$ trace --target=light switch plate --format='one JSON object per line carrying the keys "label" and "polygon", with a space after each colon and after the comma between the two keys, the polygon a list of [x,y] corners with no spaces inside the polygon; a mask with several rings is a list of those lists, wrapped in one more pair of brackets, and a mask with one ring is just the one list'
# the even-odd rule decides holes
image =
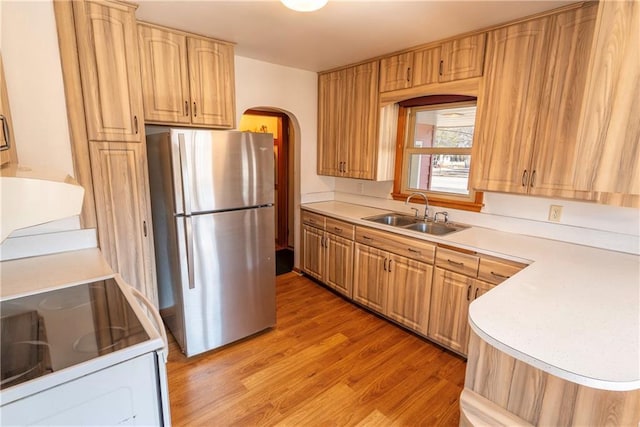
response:
{"label": "light switch plate", "polygon": [[548,220],[552,222],[560,222],[561,219],[563,206],[557,205],[550,205]]}

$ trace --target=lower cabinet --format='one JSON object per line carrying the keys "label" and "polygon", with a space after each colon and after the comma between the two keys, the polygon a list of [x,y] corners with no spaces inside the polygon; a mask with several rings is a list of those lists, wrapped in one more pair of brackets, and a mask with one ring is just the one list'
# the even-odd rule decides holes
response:
{"label": "lower cabinet", "polygon": [[302,261],[302,268],[304,272],[319,280],[323,279],[324,262],[325,258],[324,243],[324,231],[314,227],[304,225],[302,235],[303,254]]}
{"label": "lower cabinet", "polygon": [[421,334],[426,335],[428,328],[431,288],[432,266],[422,262],[413,260],[362,244],[357,243],[355,250],[353,299],[358,302],[404,325]]}
{"label": "lower cabinet", "polygon": [[467,276],[436,267],[434,271],[429,321],[428,337],[459,353],[467,354],[469,331],[468,318],[468,309],[471,302],[494,287],[492,284]]}

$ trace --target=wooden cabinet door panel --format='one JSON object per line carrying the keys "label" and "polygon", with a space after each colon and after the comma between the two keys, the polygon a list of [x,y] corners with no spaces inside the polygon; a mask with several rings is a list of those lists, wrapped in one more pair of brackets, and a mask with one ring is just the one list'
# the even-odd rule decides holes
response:
{"label": "wooden cabinet door panel", "polygon": [[190,108],[189,82],[187,64],[186,36],[143,24],[138,24],[138,32],[141,60],[142,86],[145,120],[151,121],[189,124],[191,121]]}
{"label": "wooden cabinet door panel", "polygon": [[382,59],[380,63],[380,92],[385,92],[400,89],[410,88],[412,85],[411,77],[413,61],[413,52],[410,52],[393,56]]}
{"label": "wooden cabinet door panel", "polygon": [[379,312],[383,313],[385,309],[387,293],[387,276],[386,265],[388,261],[388,253],[365,245],[356,244],[354,268],[353,297],[354,300]]}
{"label": "wooden cabinet door panel", "polygon": [[469,301],[472,297],[473,288],[475,279],[436,267],[433,280],[432,288],[428,334],[429,337],[456,351],[464,353],[466,349],[468,336],[468,309]]}
{"label": "wooden cabinet door panel", "polygon": [[575,192],[576,173],[590,167],[577,161],[576,151],[578,143],[577,135],[588,65],[596,17],[597,5],[569,11],[555,16],[551,34],[547,68],[539,112],[540,116],[533,155],[532,174],[529,193],[535,195],[580,198],[590,198],[587,194],[580,195]]}
{"label": "wooden cabinet door panel", "polygon": [[534,140],[546,61],[547,28],[549,24],[549,18],[545,17],[491,31],[488,36],[484,78],[482,80],[477,113],[474,170],[473,187],[480,190],[501,191],[516,193],[526,193],[531,172],[529,168]]}
{"label": "wooden cabinet door panel", "polygon": [[413,86],[438,83],[440,78],[440,69],[441,47],[439,46],[433,48],[425,49],[414,52],[413,60],[412,79]]}
{"label": "wooden cabinet door panel", "polygon": [[378,62],[374,61],[347,69],[346,87],[348,91],[346,102],[347,109],[344,123],[346,134],[344,140],[348,151],[346,155],[346,166],[343,172],[346,177],[362,179],[374,179],[378,130]]}
{"label": "wooden cabinet door panel", "polygon": [[440,71],[439,82],[445,82],[482,76],[483,73],[486,33],[482,33],[453,40],[442,44],[441,57],[442,62]]}
{"label": "wooden cabinet door panel", "polygon": [[307,273],[318,280],[322,280],[323,276],[324,262],[324,256],[325,256],[323,243],[324,237],[324,232],[313,227],[303,226],[302,242],[303,248],[302,268]]}
{"label": "wooden cabinet door panel", "polygon": [[342,163],[340,162],[346,161],[346,155],[344,151],[344,134],[342,130],[345,125],[343,117],[346,97],[344,93],[346,85],[346,70],[341,70],[319,76],[318,123],[318,141],[317,148],[318,152],[317,169],[319,175],[340,176]]}
{"label": "wooden cabinet door panel", "polygon": [[100,248],[110,266],[123,277],[126,282],[142,292],[157,306],[158,302],[157,296],[150,206],[148,197],[146,152],[144,144],[89,142],[90,157],[95,196]]}
{"label": "wooden cabinet door panel", "polygon": [[337,291],[349,297],[352,297],[353,260],[354,242],[327,232],[326,237],[326,267],[324,277],[325,283]]}
{"label": "wooden cabinet door panel", "polygon": [[209,126],[233,128],[235,120],[234,81],[234,59],[232,46],[203,39],[188,37],[187,42],[191,104],[191,119],[193,124]]}
{"label": "wooden cabinet door panel", "polygon": [[389,272],[387,308],[384,313],[391,318],[423,335],[427,335],[428,329],[430,301],[431,297],[431,285],[433,266],[396,255],[390,255],[388,267]]}
{"label": "wooden cabinet door panel", "polygon": [[135,16],[134,9],[121,3],[111,3],[107,6],[96,2],[86,1],[73,3],[86,118],[87,129],[89,140],[102,141],[121,141],[142,142],[143,111]]}

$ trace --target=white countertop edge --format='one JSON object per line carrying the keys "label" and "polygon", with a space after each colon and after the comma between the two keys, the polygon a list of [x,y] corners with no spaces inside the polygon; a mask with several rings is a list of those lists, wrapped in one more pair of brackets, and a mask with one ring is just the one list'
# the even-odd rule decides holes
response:
{"label": "white countertop edge", "polygon": [[631,391],[640,389],[640,379],[633,381],[609,381],[583,376],[554,366],[532,357],[517,350],[495,339],[480,329],[469,316],[469,324],[474,332],[484,341],[501,351],[519,360],[543,371],[574,383],[592,388],[610,391]]}

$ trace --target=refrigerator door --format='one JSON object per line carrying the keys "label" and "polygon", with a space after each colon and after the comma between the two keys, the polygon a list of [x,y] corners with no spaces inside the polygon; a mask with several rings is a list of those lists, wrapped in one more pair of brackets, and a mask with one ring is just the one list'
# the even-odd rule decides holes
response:
{"label": "refrigerator door", "polygon": [[274,195],[274,167],[273,138],[271,134],[251,133],[245,132],[171,129],[172,153],[179,152],[179,165],[175,164],[174,171],[178,168],[181,172],[182,188],[176,188],[176,197],[184,202],[183,214],[202,213],[273,204]]}
{"label": "refrigerator door", "polygon": [[185,344],[183,350],[188,357],[232,342],[275,325],[276,317],[275,308],[274,207],[263,207],[208,214],[176,217],[179,240],[181,280],[183,306]]}

